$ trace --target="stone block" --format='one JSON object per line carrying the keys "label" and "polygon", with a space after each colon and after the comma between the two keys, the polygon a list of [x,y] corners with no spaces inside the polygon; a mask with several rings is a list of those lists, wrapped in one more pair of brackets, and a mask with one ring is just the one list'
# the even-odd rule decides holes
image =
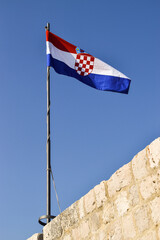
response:
{"label": "stone block", "polygon": [[108,230],[108,238],[105,239],[109,240],[107,239],[112,240],[123,240],[122,231],[121,221],[119,220],[118,220],[112,224],[111,225],[109,229]]}
{"label": "stone block", "polygon": [[50,222],[45,226],[44,225],[43,232],[44,240],[57,240],[58,237],[59,239],[62,235],[63,229],[62,231],[61,222],[61,215],[58,215],[55,219]]}
{"label": "stone block", "polygon": [[160,138],[158,138],[155,140],[148,146],[147,151],[148,156],[150,165],[151,168],[155,168],[158,167],[160,160]]}
{"label": "stone block", "polygon": [[88,220],[83,221],[80,225],[79,229],[80,233],[80,239],[86,239],[88,236],[90,231],[89,227],[89,223]]}
{"label": "stone block", "polygon": [[61,216],[61,227],[65,230],[66,230],[71,227],[78,222],[77,206],[77,202],[76,202],[73,204],[63,212],[62,212],[60,216]]}
{"label": "stone block", "polygon": [[97,240],[106,240],[107,238],[107,230],[105,229],[101,229],[103,230],[99,231],[99,234],[97,239],[95,240],[99,239]]}
{"label": "stone block", "polygon": [[113,221],[116,215],[115,214],[114,203],[112,202],[110,202],[106,204],[103,209],[102,214],[102,219],[104,224],[107,224]]}
{"label": "stone block", "polygon": [[94,187],[94,188],[96,199],[97,206],[98,208],[102,206],[107,199],[105,187],[105,183],[104,181],[102,182],[98,185]]}
{"label": "stone block", "polygon": [[128,214],[130,215],[127,215],[122,218],[123,228],[123,232],[124,240],[126,240],[133,239],[136,235],[136,230],[135,228],[132,214]]}
{"label": "stone block", "polygon": [[92,240],[107,240],[107,229],[105,228],[101,228],[98,232],[94,233],[91,239]]}
{"label": "stone block", "polygon": [[158,239],[160,239],[160,226],[158,229]]}
{"label": "stone block", "polygon": [[77,206],[78,204],[78,210],[80,219],[81,219],[85,216],[84,205],[84,197],[83,197],[78,201]]}
{"label": "stone block", "polygon": [[96,207],[96,202],[94,193],[93,188],[91,191],[90,189],[90,193],[89,191],[84,197],[85,207],[86,212],[89,213],[93,211]]}
{"label": "stone block", "polygon": [[129,185],[130,183],[131,185],[132,180],[131,163],[129,163],[127,164],[122,167],[112,175],[110,179],[109,179],[107,183],[108,183],[108,193],[110,197],[114,196],[116,192],[117,193],[118,192],[123,188]]}
{"label": "stone block", "polygon": [[74,240],[81,239],[80,234],[79,227],[72,229],[72,239]]}
{"label": "stone block", "polygon": [[147,156],[146,149],[144,149],[135,156],[132,161],[132,168],[135,179],[139,179],[138,180],[143,178],[148,175],[147,164],[147,158],[148,160]]}
{"label": "stone block", "polygon": [[139,202],[140,201],[138,189],[136,185],[133,185],[129,190],[129,194],[128,198],[129,200],[130,206],[136,206]]}
{"label": "stone block", "polygon": [[[49,223],[45,226],[44,226],[43,230],[44,240],[51,240],[52,239],[51,230],[51,222]],[[52,221],[54,221],[53,219]]]}
{"label": "stone block", "polygon": [[151,212],[153,213],[151,213],[154,224],[156,225],[160,224],[160,197],[157,197],[150,202]]}
{"label": "stone block", "polygon": [[43,240],[43,234],[37,233],[35,234],[31,237],[26,240]]}
{"label": "stone block", "polygon": [[142,196],[145,200],[149,198],[154,194],[157,193],[157,195],[160,191],[160,171],[158,171],[157,174],[155,174],[151,176],[149,176],[142,180],[141,184],[140,185],[140,192]]}
{"label": "stone block", "polygon": [[143,205],[143,206],[138,207],[135,211],[134,215],[136,226],[139,232],[141,233],[146,230],[150,227],[150,218],[149,209],[147,205]]}
{"label": "stone block", "polygon": [[94,213],[90,216],[89,221],[91,232],[97,231],[100,227],[101,226],[100,213],[94,212],[96,213]]}
{"label": "stone block", "polygon": [[152,232],[148,232],[143,236],[137,239],[140,240],[157,240],[156,233],[156,231],[154,230],[150,231]]}
{"label": "stone block", "polygon": [[129,204],[129,200],[127,198],[127,193],[128,192],[124,191],[120,193],[115,201],[115,202],[119,216],[123,216],[129,209],[130,208]]}
{"label": "stone block", "polygon": [[72,230],[72,239],[75,240],[82,239],[86,239],[90,232],[89,225],[89,224],[88,220],[83,220],[79,226],[77,228],[73,229]]}
{"label": "stone block", "polygon": [[61,239],[64,240],[71,240],[71,236],[67,234],[68,235],[66,235]]}

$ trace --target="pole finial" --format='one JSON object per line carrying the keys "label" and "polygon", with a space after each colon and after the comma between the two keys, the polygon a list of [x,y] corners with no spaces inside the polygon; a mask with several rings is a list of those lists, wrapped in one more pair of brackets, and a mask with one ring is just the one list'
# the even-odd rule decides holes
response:
{"label": "pole finial", "polygon": [[46,30],[50,31],[50,23],[47,23],[47,26],[45,26],[45,30]]}

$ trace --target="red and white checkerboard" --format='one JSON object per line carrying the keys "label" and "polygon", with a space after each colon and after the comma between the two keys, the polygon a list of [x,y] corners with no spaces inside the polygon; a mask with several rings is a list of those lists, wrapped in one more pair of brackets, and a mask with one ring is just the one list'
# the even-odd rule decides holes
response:
{"label": "red and white checkerboard", "polygon": [[81,53],[77,54],[77,55],[75,63],[75,69],[77,72],[79,74],[83,76],[87,76],[88,75],[93,71],[94,61],[94,57],[91,55],[84,53]]}

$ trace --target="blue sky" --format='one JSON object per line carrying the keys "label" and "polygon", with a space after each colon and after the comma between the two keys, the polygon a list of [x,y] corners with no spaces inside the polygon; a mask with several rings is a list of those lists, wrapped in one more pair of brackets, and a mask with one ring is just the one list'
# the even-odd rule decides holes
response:
{"label": "blue sky", "polygon": [[[147,0],[137,1],[119,0],[83,0],[79,1],[71,0],[21,1],[1,0],[0,17],[1,34],[0,43],[0,109],[1,113],[0,126],[0,212],[1,239],[5,240],[12,239],[19,240],[26,239],[36,232],[41,232],[42,228],[38,223],[38,218],[46,213],[46,66],[45,43],[45,24],[50,21],[52,32],[86,51],[96,57],[109,64],[132,79],[130,90],[128,95],[116,93],[98,91],[87,86],[72,78],[56,74],[51,68],[51,139],[52,165],[61,207],[63,210],[84,195],[97,184],[103,180],[107,180],[120,167],[132,160],[133,156],[160,135],[160,113],[159,109],[160,95],[160,70],[159,63],[160,49],[159,45],[160,39],[159,25],[160,21],[159,9],[160,4],[158,0],[151,1]],[[59,212],[53,191],[52,204],[52,214],[57,215]]]}

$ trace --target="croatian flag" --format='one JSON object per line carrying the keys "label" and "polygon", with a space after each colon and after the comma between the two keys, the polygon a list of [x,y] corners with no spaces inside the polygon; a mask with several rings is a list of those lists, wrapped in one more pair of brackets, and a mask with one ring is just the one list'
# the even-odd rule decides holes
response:
{"label": "croatian flag", "polygon": [[52,33],[46,30],[47,65],[54,68],[57,73],[73,77],[77,79],[83,83],[97,89],[105,91],[110,91],[124,93],[128,93],[131,80],[123,74],[118,71],[109,65],[91,55],[87,53],[83,50],[76,46],[66,41]]}

